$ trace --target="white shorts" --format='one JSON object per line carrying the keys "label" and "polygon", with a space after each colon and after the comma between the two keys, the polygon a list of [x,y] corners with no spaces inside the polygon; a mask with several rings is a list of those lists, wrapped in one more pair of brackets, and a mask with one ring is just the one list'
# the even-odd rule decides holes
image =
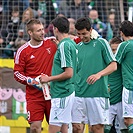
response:
{"label": "white shorts", "polygon": [[110,106],[109,111],[109,116],[110,124],[113,124],[113,121],[115,117],[117,118],[118,122],[119,126],[120,124],[120,129],[127,129],[127,128],[124,123],[124,118],[121,116],[123,116],[122,107],[122,102],[118,102],[120,103],[117,103],[113,105]]}
{"label": "white shorts", "polygon": [[109,98],[97,97],[93,98],[85,98],[85,103],[87,107],[87,115],[89,122],[90,125],[105,124],[109,124],[109,109],[110,105],[109,102]]}
{"label": "white shorts", "polygon": [[72,122],[72,118],[71,113],[74,99],[75,95],[75,92],[73,92],[70,96],[62,98],[55,98],[51,99],[51,104],[50,117],[49,124],[58,126],[62,126],[62,124],[70,124],[68,123]]}
{"label": "white shorts", "polygon": [[87,116],[86,111],[86,107],[85,103],[84,98],[80,97],[75,97],[74,100],[74,104],[72,108],[72,123],[87,123]]}
{"label": "white shorts", "polygon": [[122,99],[123,113],[123,117],[126,118],[126,117],[133,118],[133,91],[129,90],[127,90],[124,86],[123,88]]}

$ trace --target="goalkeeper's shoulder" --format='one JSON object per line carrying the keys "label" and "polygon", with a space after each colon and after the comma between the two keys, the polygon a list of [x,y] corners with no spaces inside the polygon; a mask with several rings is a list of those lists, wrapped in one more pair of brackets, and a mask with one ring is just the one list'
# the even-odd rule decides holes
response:
{"label": "goalkeeper's shoulder", "polygon": [[[26,43],[19,48],[18,49],[16,52],[15,57],[15,58],[19,58],[20,55],[23,54],[25,55],[26,50],[27,48],[28,49],[29,45],[28,41],[27,43]],[[27,50],[27,51],[28,51],[28,50]]]}
{"label": "goalkeeper's shoulder", "polygon": [[20,47],[19,47],[17,51],[19,52],[25,50],[27,47],[28,49],[29,43],[27,42],[24,44]]}
{"label": "goalkeeper's shoulder", "polygon": [[57,44],[60,42],[55,38],[57,37],[52,36],[50,37],[46,37],[44,40],[45,44],[46,42],[47,44],[57,48]]}

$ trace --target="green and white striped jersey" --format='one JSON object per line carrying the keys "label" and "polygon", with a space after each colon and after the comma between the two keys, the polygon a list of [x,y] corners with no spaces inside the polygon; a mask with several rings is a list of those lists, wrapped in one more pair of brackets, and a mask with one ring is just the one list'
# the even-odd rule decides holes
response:
{"label": "green and white striped jersey", "polygon": [[67,38],[63,39],[58,45],[58,48],[54,57],[54,60],[52,70],[52,75],[58,75],[64,72],[64,68],[69,67],[73,68],[73,73],[74,73],[72,78],[61,81],[52,81],[50,85],[50,89],[51,97],[54,98],[61,98],[66,97],[73,93],[75,90],[75,76],[77,69],[76,71],[77,67],[77,48],[76,48],[77,46],[75,42],[69,38]]}
{"label": "green and white striped jersey", "polygon": [[78,58],[79,62],[78,67],[78,73],[76,77],[77,84],[76,85],[76,96],[81,97],[109,97],[108,86],[108,76],[104,76],[102,77],[93,84],[89,85],[86,81],[89,76],[93,74],[95,74],[100,71],[107,67],[112,61],[115,61],[115,59],[109,44],[108,43],[105,39],[101,38],[93,40],[87,43],[80,42],[78,46]]}
{"label": "green and white striped jersey", "polygon": [[120,44],[117,49],[115,56],[118,63],[121,64],[122,68],[122,75],[123,81],[123,85],[126,89],[131,90],[133,91],[133,40],[127,40],[129,41],[125,41]]}

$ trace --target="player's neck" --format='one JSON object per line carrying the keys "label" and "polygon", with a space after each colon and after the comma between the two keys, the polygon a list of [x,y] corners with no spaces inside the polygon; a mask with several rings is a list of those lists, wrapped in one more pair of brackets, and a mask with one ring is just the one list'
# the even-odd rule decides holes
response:
{"label": "player's neck", "polygon": [[127,37],[126,36],[124,40],[126,41],[131,40],[133,40],[133,37],[131,36]]}
{"label": "player's neck", "polygon": [[31,39],[30,42],[30,43],[32,46],[36,46],[40,44],[42,42],[40,41],[36,41]]}
{"label": "player's neck", "polygon": [[68,38],[69,37],[68,34],[64,33],[63,34],[61,33],[58,37],[59,42],[65,38]]}

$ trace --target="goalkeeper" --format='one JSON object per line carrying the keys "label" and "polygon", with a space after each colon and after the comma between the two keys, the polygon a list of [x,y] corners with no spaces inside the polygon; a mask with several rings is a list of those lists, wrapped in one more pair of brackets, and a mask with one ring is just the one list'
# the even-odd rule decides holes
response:
{"label": "goalkeeper", "polygon": [[39,20],[35,19],[31,19],[27,24],[27,31],[31,39],[29,41],[19,48],[16,54],[14,62],[15,62],[14,71],[14,78],[19,82],[26,85],[26,95],[27,107],[28,121],[30,125],[30,133],[41,133],[41,125],[45,114],[47,122],[49,122],[49,116],[51,105],[51,101],[49,100],[45,101],[42,89],[38,86],[38,82],[34,79],[42,73],[44,73],[50,76],[51,72],[52,64],[54,55],[56,51],[57,47],[50,39],[44,39],[45,31],[44,33],[44,28],[42,24]]}

